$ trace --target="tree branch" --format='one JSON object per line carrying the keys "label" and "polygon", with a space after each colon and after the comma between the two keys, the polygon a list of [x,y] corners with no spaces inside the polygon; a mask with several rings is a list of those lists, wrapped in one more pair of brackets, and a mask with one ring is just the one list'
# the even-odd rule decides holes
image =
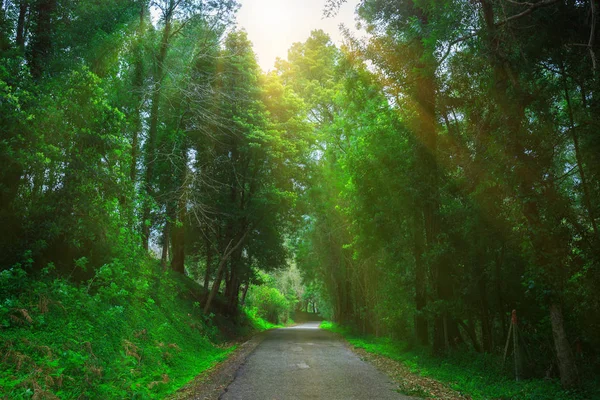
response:
{"label": "tree branch", "polygon": [[529,8],[520,13],[507,18],[506,19],[495,24],[496,27],[499,27],[511,21],[521,18],[530,14],[536,9],[546,7],[554,4],[559,2],[559,0],[547,0],[536,3],[523,3],[531,6]]}
{"label": "tree branch", "polygon": [[[546,0],[536,3],[532,3],[526,2],[522,3],[511,0],[506,0],[514,4],[523,5],[529,6],[529,8],[518,14],[516,14],[494,24],[495,27],[500,27],[510,22],[526,16],[530,14],[537,9],[549,6],[559,2],[561,0]],[[443,63],[446,58],[450,55],[453,46],[457,44],[477,36],[482,33],[484,29],[482,28],[467,35],[462,36],[450,42],[444,54],[440,59],[439,64]]]}
{"label": "tree branch", "polygon": [[590,0],[591,14],[591,24],[590,35],[588,43],[588,47],[592,61],[592,67],[594,73],[596,69],[596,59],[593,47],[595,43],[596,16],[595,0]]}

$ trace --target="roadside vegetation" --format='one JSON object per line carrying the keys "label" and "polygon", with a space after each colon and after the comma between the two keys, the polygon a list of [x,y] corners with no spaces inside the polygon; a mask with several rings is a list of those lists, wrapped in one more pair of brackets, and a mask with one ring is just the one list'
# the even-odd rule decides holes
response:
{"label": "roadside vegetation", "polygon": [[[348,38],[347,45],[339,49],[317,32],[291,49],[281,72],[310,107],[321,148],[306,192],[307,216],[295,241],[297,265],[317,292],[318,308],[326,318],[365,335],[388,339],[394,344],[414,343],[426,349],[445,369],[466,364],[471,354],[487,380],[471,390],[502,398],[518,397],[518,388],[526,392],[548,380],[540,395],[551,396],[559,381],[565,392],[595,384],[600,366],[600,245],[600,167],[598,131],[600,126],[600,87],[597,40],[588,47],[573,46],[600,37],[596,2],[479,0],[405,1],[359,0],[356,17],[367,33],[362,37]],[[329,0],[327,12],[335,13],[343,1]],[[506,353],[505,376],[494,371]],[[510,377],[525,383],[506,384]]]}
{"label": "roadside vegetation", "polygon": [[[163,271],[159,263],[151,260],[127,266],[115,261],[99,269],[94,277],[83,284],[76,284],[57,275],[52,268],[46,268],[37,280],[30,280],[23,269],[16,267],[0,272],[3,301],[0,307],[0,318],[2,341],[0,345],[0,398],[20,399],[35,398],[41,399],[114,398],[163,398],[224,358],[236,348],[236,341],[260,330],[271,329],[274,325],[260,318],[256,312],[245,312],[233,319],[221,313],[204,315],[200,306],[201,298],[206,295],[202,287],[188,278],[170,271]],[[215,304],[222,305],[224,299],[218,298]]]}
{"label": "roadside vegetation", "polygon": [[[537,378],[532,378],[515,381],[512,375],[513,367],[512,362],[503,362],[501,356],[474,352],[466,347],[456,349],[443,358],[433,356],[428,348],[405,341],[383,337],[365,336],[350,329],[325,320],[319,327],[341,335],[352,347],[396,361],[407,369],[401,368],[398,378],[400,384],[409,388],[403,393],[414,397],[437,398],[435,385],[429,388],[427,381],[418,380],[416,384],[408,385],[413,379],[410,374],[433,379],[441,382],[460,396],[476,400],[499,399],[524,400],[584,400],[600,398],[600,383],[597,379],[586,382],[585,386],[577,390],[564,390],[557,381]],[[392,375],[397,369],[386,362],[381,370]]]}

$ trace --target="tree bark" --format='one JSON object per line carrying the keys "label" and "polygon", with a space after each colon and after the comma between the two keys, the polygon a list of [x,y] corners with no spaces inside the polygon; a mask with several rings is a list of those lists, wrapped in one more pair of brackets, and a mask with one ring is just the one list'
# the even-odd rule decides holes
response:
{"label": "tree bark", "polygon": [[16,38],[16,44],[19,49],[24,53],[25,47],[25,19],[28,9],[28,0],[21,0],[19,6],[19,13],[17,21]]}
{"label": "tree bark", "polygon": [[207,297],[203,311],[203,313],[207,316],[215,296],[218,293],[224,272],[228,257],[223,256],[218,266],[214,281],[213,280],[213,285]]}
{"label": "tree bark", "polygon": [[577,386],[579,381],[578,372],[574,356],[565,331],[562,308],[558,303],[552,303],[549,308],[552,330],[556,353],[557,355],[561,381],[562,386],[566,388]]}
{"label": "tree bark", "polygon": [[6,16],[6,11],[4,7],[4,2],[0,0],[0,53],[10,49],[11,45],[8,22]]}
{"label": "tree bark", "polygon": [[240,304],[244,307],[247,294],[249,287],[249,282],[247,281],[244,285],[244,287],[242,291],[242,296],[240,302]]}
{"label": "tree bark", "polygon": [[142,131],[142,121],[141,112],[143,101],[143,95],[144,69],[142,45],[143,43],[143,37],[145,30],[145,12],[147,5],[144,1],[140,8],[139,23],[135,47],[135,63],[133,81],[133,89],[135,93],[136,106],[132,136],[131,162],[130,167],[130,176],[131,182],[135,183],[137,179],[137,168],[139,149],[139,136]]}
{"label": "tree bark", "polygon": [[52,17],[56,7],[56,0],[38,0],[36,4],[35,15],[36,13],[36,27],[32,41],[30,56],[30,68],[32,76],[35,80],[40,79],[44,71],[47,70],[48,62],[52,52],[52,42],[53,26]]}
{"label": "tree bark", "polygon": [[[436,114],[436,105],[435,64],[421,60],[434,59],[431,54],[427,55],[427,50],[423,43],[423,37],[416,37],[414,43],[417,57],[415,91],[414,97],[417,114],[415,132],[417,141],[417,162],[421,171],[421,176],[424,186],[421,191],[421,201],[423,205],[424,226],[427,250],[434,248],[439,244],[439,182],[439,169],[436,157],[438,145],[435,112]],[[449,300],[452,293],[449,265],[436,258],[430,266],[433,273],[435,292],[439,300]],[[444,328],[447,324],[447,315],[437,315],[434,327],[434,352],[441,352],[446,346],[447,336],[444,332]],[[424,11],[415,6],[415,15],[425,27],[428,23],[428,19]]]}
{"label": "tree bark", "polygon": [[427,304],[426,289],[426,283],[427,269],[423,259],[424,244],[423,221],[422,211],[418,210],[415,213],[414,240],[415,275],[415,296],[416,310],[417,314],[415,318],[415,327],[417,339],[421,345],[428,345],[429,340],[428,327],[428,322],[423,313]]}
{"label": "tree bark", "polygon": [[[498,305],[499,310],[502,329],[502,338],[505,338],[507,335],[507,329],[508,331],[506,320],[507,320],[506,315],[507,314],[506,309],[503,293],[503,287],[502,283],[503,279],[501,271],[503,266],[505,246],[504,242],[502,242],[500,249],[496,257],[495,264],[495,283]],[[497,342],[501,343],[501,339]]]}
{"label": "tree bark", "polygon": [[161,255],[161,263],[164,269],[165,268],[166,268],[168,257],[168,252],[170,239],[171,223],[167,217],[167,220],[163,229],[163,233],[162,237],[163,243]]}
{"label": "tree bark", "polygon": [[571,99],[568,88],[567,80],[563,64],[561,66],[563,83],[564,87],[565,99],[567,104],[570,126],[570,130],[573,142],[575,153],[578,170],[580,177],[584,203],[588,216],[591,225],[596,239],[598,239],[598,230],[592,205],[588,182],[583,165],[579,142],[579,138],[576,130],[571,101]]}
{"label": "tree bark", "polygon": [[205,304],[203,311],[203,313],[207,315],[210,309],[211,304],[219,290],[221,282],[225,268],[227,262],[233,252],[242,245],[250,230],[250,228],[248,228],[243,235],[234,246],[230,248],[231,244],[226,248],[224,253],[219,263],[217,270],[215,279],[212,287]]}
{"label": "tree bark", "polygon": [[462,321],[458,321],[458,323],[463,329],[467,334],[467,335],[471,341],[476,352],[481,352],[482,350],[477,340],[476,333],[472,326],[467,325]]}
{"label": "tree bark", "polygon": [[[185,271],[185,230],[187,210],[187,195],[186,197],[187,188],[183,187],[181,191],[177,207],[178,209],[176,222],[172,230],[172,257],[171,269],[184,275]],[[184,181],[183,185],[185,185],[185,176],[183,180]],[[187,169],[187,165],[183,168]]]}
{"label": "tree bark", "polygon": [[206,267],[204,279],[204,285],[203,285],[205,290],[208,290],[209,286],[209,282],[211,273],[212,263],[213,249],[211,245],[210,241],[208,237],[208,233],[205,235],[207,235],[205,239],[206,253]]}
{"label": "tree bark", "polygon": [[226,294],[228,301],[228,307],[229,311],[232,315],[236,313],[238,309],[239,299],[239,295],[241,284],[239,273],[239,266],[241,261],[242,253],[242,248],[240,247],[234,251],[230,259],[231,260],[230,277],[227,283]]}
{"label": "tree bark", "polygon": [[489,304],[487,294],[487,279],[484,266],[485,264],[486,255],[484,251],[484,234],[483,229],[481,226],[477,231],[478,236],[477,253],[474,268],[474,277],[477,281],[477,287],[480,303],[481,335],[483,351],[490,353],[492,352],[492,331],[490,323]]}

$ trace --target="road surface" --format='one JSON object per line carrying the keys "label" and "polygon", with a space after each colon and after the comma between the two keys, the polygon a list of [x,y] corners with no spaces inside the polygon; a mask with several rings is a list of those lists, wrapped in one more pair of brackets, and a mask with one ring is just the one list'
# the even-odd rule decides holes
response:
{"label": "road surface", "polygon": [[341,400],[358,399],[411,399],[398,393],[395,386],[389,378],[361,359],[346,347],[342,341],[333,333],[319,329],[319,322],[310,322],[293,327],[275,330],[269,333],[237,372],[236,377],[219,399],[226,400],[268,400],[313,399]]}

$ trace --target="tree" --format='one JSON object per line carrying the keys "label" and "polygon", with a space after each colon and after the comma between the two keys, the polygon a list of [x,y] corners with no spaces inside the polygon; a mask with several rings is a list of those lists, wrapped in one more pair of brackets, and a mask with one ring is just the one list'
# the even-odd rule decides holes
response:
{"label": "tree", "polygon": [[168,0],[163,0],[152,3],[160,12],[160,38],[154,59],[149,117],[147,142],[145,148],[145,168],[144,179],[146,191],[146,199],[143,210],[142,245],[147,250],[152,226],[151,215],[151,199],[156,196],[154,185],[155,175],[155,168],[158,144],[158,135],[160,116],[160,106],[165,85],[169,78],[169,70],[167,64],[169,52],[172,46],[173,40],[183,33],[185,29],[203,19],[214,18],[216,26],[220,29],[220,25],[226,23],[237,5],[235,1],[230,0],[215,2],[206,2],[202,0],[188,0],[184,1]]}

